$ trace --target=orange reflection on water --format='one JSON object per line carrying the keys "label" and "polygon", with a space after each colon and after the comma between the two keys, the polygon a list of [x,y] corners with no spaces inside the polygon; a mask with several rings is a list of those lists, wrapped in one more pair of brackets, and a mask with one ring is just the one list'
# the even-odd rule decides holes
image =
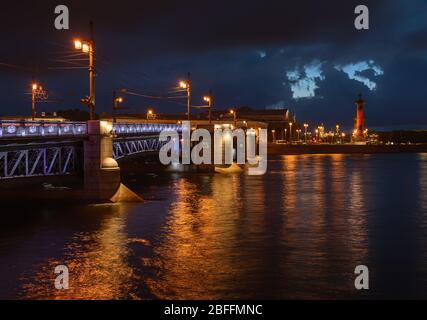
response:
{"label": "orange reflection on water", "polygon": [[[38,272],[32,277],[24,280],[24,284],[22,288],[21,298],[30,299],[98,299],[137,298],[131,295],[132,284],[137,280],[131,267],[127,265],[126,260],[128,255],[127,242],[127,236],[124,230],[125,226],[125,216],[123,212],[126,208],[125,204],[114,206],[105,206],[112,211],[112,215],[104,219],[96,232],[76,234],[70,242],[64,249],[65,253],[64,261],[50,259],[40,267]],[[58,265],[66,265],[69,270],[69,290],[57,290],[54,286],[54,268]]]}
{"label": "orange reflection on water", "polygon": [[[221,293],[222,289],[233,285],[243,273],[244,268],[240,268],[238,264],[246,264],[245,268],[252,262],[241,260],[236,256],[242,236],[240,228],[249,233],[253,231],[252,227],[245,224],[246,217],[242,216],[242,206],[252,205],[239,197],[242,189],[240,175],[211,175],[206,182],[211,188],[203,193],[191,182],[184,178],[180,179],[177,185],[176,194],[171,196],[175,200],[171,203],[169,216],[165,226],[164,239],[155,250],[154,262],[161,271],[156,277],[146,280],[150,290],[157,298],[180,299],[211,299],[224,297]],[[253,193],[251,197],[252,204],[256,206],[258,195]],[[245,215],[256,214],[245,210]],[[244,184],[250,184],[254,181],[245,181]]]}

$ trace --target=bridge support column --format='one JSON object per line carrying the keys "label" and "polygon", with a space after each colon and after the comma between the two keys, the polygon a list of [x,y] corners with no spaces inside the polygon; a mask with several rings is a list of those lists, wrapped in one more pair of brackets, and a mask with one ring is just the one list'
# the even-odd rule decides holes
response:
{"label": "bridge support column", "polygon": [[120,169],[117,163],[113,158],[113,140],[111,136],[112,124],[106,121],[92,120],[87,122],[88,140],[84,142],[84,186],[85,198],[89,200],[102,201],[106,201],[110,200],[120,187]]}

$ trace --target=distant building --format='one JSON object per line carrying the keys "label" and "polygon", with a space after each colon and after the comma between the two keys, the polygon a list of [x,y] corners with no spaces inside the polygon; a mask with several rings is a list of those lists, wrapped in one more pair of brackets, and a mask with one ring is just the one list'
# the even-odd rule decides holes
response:
{"label": "distant building", "polygon": [[[284,108],[264,109],[253,109],[249,107],[242,107],[237,110],[236,118],[240,121],[255,121],[267,123],[268,127],[268,141],[281,140],[285,140],[285,129],[288,130],[290,121],[292,121],[289,110]],[[226,120],[233,121],[233,115],[227,110],[212,110],[212,120]],[[208,119],[208,112],[206,111],[193,116],[196,119]],[[298,128],[294,126],[295,131]]]}

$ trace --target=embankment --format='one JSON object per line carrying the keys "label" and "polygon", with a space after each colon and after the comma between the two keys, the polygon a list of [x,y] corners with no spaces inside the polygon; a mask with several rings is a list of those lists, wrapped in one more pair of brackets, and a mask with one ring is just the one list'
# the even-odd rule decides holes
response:
{"label": "embankment", "polygon": [[396,145],[349,145],[351,144],[343,145],[322,144],[310,145],[298,145],[276,144],[268,144],[268,155],[316,154],[364,154],[387,153],[427,153],[427,144]]}

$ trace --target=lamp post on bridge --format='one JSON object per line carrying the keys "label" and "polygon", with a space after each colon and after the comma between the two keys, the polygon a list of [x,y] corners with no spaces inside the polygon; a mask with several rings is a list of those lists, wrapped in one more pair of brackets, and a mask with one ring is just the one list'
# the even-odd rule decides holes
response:
{"label": "lamp post on bridge", "polygon": [[118,105],[118,104],[123,102],[123,98],[121,97],[117,97],[116,95],[116,91],[113,91],[113,123],[116,123],[117,121],[117,110],[121,109]]}
{"label": "lamp post on bridge", "polygon": [[93,27],[93,23],[91,20],[90,24],[91,36],[89,40],[82,40],[76,39],[74,42],[75,49],[80,50],[84,53],[88,53],[89,57],[89,95],[86,99],[82,99],[83,103],[88,105],[90,114],[90,120],[93,120],[95,117],[95,68],[94,63],[95,59],[94,54],[94,44]]}
{"label": "lamp post on bridge", "polygon": [[234,122],[234,126],[237,127],[237,111],[233,109],[231,109],[230,112],[230,114],[234,115],[233,116]]}
{"label": "lamp post on bridge", "polygon": [[203,97],[203,100],[206,102],[208,102],[209,114],[209,124],[211,124],[212,112],[211,114],[212,108],[212,101],[213,99],[212,92],[213,91],[209,90],[209,95]]}
{"label": "lamp post on bridge", "polygon": [[187,95],[187,120],[190,121],[191,119],[191,77],[190,73],[188,73],[188,77],[186,81],[180,81],[179,83],[179,87],[183,89],[186,89]]}
{"label": "lamp post on bridge", "polygon": [[48,95],[47,94],[47,93],[43,88],[42,86],[34,82],[31,87],[31,111],[32,119],[34,122],[36,115],[36,105],[35,107],[36,101],[37,99],[42,100],[46,100]]}
{"label": "lamp post on bridge", "polygon": [[154,119],[156,118],[156,116],[154,112],[150,107],[147,111],[146,118],[147,116],[147,120]]}

